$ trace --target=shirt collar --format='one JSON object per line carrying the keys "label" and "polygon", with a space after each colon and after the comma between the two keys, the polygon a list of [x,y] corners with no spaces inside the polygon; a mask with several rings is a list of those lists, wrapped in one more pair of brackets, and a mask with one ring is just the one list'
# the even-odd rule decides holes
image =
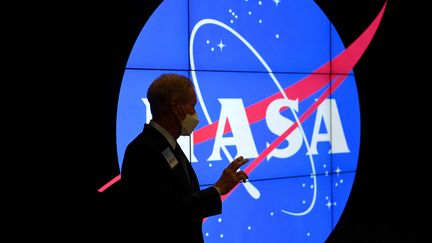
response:
{"label": "shirt collar", "polygon": [[158,124],[152,120],[149,122],[149,126],[150,125],[160,132],[165,138],[171,146],[174,150],[177,142],[173,137],[168,131]]}

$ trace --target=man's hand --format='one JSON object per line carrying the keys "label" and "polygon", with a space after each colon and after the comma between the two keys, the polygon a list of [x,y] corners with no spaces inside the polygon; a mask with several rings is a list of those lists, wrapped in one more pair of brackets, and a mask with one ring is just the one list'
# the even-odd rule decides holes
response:
{"label": "man's hand", "polygon": [[240,167],[249,161],[249,159],[245,159],[241,156],[231,162],[224,170],[222,174],[218,180],[214,185],[214,187],[218,188],[219,191],[221,195],[225,195],[226,194],[230,191],[241,181],[246,182],[247,178],[248,180],[248,175],[243,171],[239,170]]}

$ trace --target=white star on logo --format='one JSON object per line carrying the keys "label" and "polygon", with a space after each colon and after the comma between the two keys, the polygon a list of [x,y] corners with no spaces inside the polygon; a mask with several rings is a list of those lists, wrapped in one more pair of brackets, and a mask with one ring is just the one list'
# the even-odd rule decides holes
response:
{"label": "white star on logo", "polygon": [[220,42],[217,46],[220,48],[221,52],[222,50],[226,45],[224,44],[223,43],[221,39]]}

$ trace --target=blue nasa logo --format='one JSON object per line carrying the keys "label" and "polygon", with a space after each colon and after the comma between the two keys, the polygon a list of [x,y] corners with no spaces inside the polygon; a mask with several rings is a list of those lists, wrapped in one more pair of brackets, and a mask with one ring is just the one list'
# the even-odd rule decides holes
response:
{"label": "blue nasa logo", "polygon": [[354,74],[351,69],[357,59],[351,52],[349,57],[342,55],[347,51],[328,19],[314,2],[302,0],[272,1],[243,0],[231,1],[165,0],[147,22],[139,36],[130,55],[123,79],[119,97],[117,119],[117,146],[120,169],[126,145],[142,130],[144,124],[151,119],[150,109],[146,96],[148,85],[161,73],[174,72],[188,76],[193,80],[197,93],[198,102],[196,109],[200,122],[191,137],[180,137],[179,142],[188,155],[203,187],[207,187],[216,181],[221,172],[231,160],[239,155],[252,159],[244,170],[249,173],[250,181],[239,186],[231,193],[223,197],[224,209],[223,214],[206,219],[203,229],[207,242],[321,242],[325,241],[339,220],[350,193],[356,172],[360,139],[360,113]]}

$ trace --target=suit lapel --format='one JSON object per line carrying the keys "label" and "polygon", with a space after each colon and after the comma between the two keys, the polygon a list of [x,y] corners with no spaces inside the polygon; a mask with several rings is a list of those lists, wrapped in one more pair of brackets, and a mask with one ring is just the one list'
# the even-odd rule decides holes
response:
{"label": "suit lapel", "polygon": [[191,188],[192,183],[190,175],[190,168],[189,170],[190,165],[187,158],[184,153],[180,150],[179,152],[175,152],[176,156],[176,157],[179,162],[178,166],[176,166],[175,170],[182,179],[184,184],[186,184],[188,188]]}
{"label": "suit lapel", "polygon": [[[163,135],[158,132],[155,128],[148,124],[145,124],[144,130],[147,132],[149,136],[153,138],[153,146],[155,146],[156,151],[160,151],[159,152],[163,158],[162,151],[169,148],[176,158],[178,162],[178,164],[172,168],[169,165],[168,161],[164,160],[166,167],[181,183],[184,187],[188,191],[192,190],[192,186],[187,176],[180,159],[184,159],[188,161],[183,152],[179,155],[177,155]],[[183,158],[179,156],[185,156]],[[189,167],[188,169],[189,173],[190,171]],[[188,167],[191,165],[187,165]]]}
{"label": "suit lapel", "polygon": [[[186,156],[182,150],[180,148],[179,157],[182,157],[178,159],[183,159],[184,165],[186,170],[188,174],[188,178],[186,178],[188,181],[189,185],[193,187],[194,190],[199,190],[198,180],[196,175],[193,169],[191,164]],[[178,143],[177,146],[179,146]]]}

